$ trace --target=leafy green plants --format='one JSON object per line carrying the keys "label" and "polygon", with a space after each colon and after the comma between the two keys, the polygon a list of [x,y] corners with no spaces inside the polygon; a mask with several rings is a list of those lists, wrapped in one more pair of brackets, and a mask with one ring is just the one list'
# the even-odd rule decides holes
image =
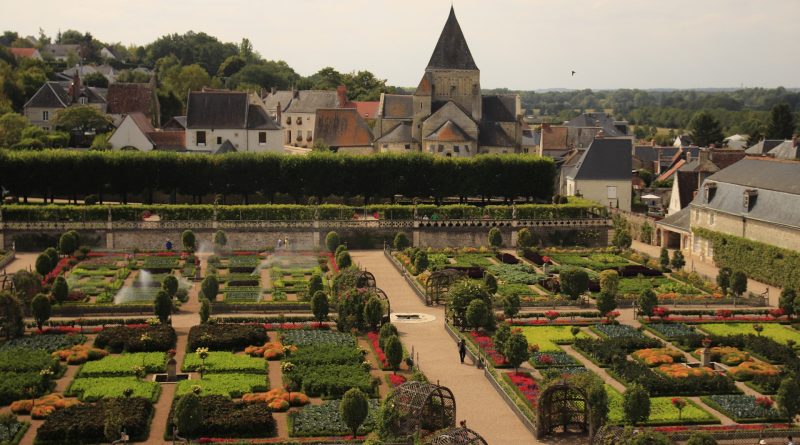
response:
{"label": "leafy green plants", "polygon": [[284,377],[292,382],[310,397],[322,396],[328,398],[340,397],[351,388],[358,388],[368,394],[375,394],[377,382],[373,380],[362,364],[325,364],[310,366],[300,366],[286,367],[293,362],[284,362]]}
{"label": "leafy green plants", "polygon": [[[290,436],[295,437],[340,436],[352,433],[340,417],[339,410],[340,400],[328,400],[319,405],[309,405],[298,411],[290,414]],[[375,428],[375,418],[380,405],[378,400],[372,399],[369,402],[369,413],[366,420],[362,423],[358,431],[359,434],[367,434]]]}
{"label": "leafy green plants", "polygon": [[[647,425],[707,424],[712,424],[721,423],[718,419],[690,400],[684,399],[687,403],[680,413],[672,403],[672,397],[650,397],[650,417],[642,424]],[[624,413],[622,407],[623,398],[621,393],[609,386],[605,386],[608,394],[609,406],[609,422],[613,424],[619,424],[624,422]]]}
{"label": "leafy green plants", "polygon": [[[36,443],[47,444],[108,443],[104,433],[106,419],[118,399],[104,399],[94,403],[80,404],[53,412],[37,430]],[[131,441],[141,441],[146,440],[153,409],[152,404],[147,400],[140,398],[129,398],[124,401],[125,409],[116,411],[121,417],[122,426],[130,437]]]}
{"label": "leafy green plants", "polygon": [[682,323],[652,323],[650,324],[644,325],[659,336],[668,339],[675,338],[695,332],[692,327]]}
{"label": "leafy green plants", "polygon": [[124,351],[131,352],[165,352],[175,347],[177,338],[175,331],[171,326],[160,324],[160,325],[140,327],[117,326],[103,329],[97,336],[94,343],[96,347],[107,349],[112,352],[117,353]]}
{"label": "leafy green plants", "polygon": [[18,347],[0,350],[0,372],[39,372],[43,370],[48,370],[56,374],[60,370],[59,361],[55,359],[45,350],[31,349]]}
{"label": "leafy green plants", "polygon": [[590,338],[587,334],[580,332],[577,337],[572,335],[571,330],[572,326],[566,325],[559,325],[557,326],[529,326],[521,327],[522,332],[526,337],[530,345],[537,344],[540,352],[558,352],[562,350],[557,344],[570,344],[577,338]]}
{"label": "leafy green plants", "polygon": [[784,420],[783,416],[773,407],[764,407],[765,404],[759,405],[756,397],[746,395],[736,394],[734,395],[713,395],[701,398],[705,403],[730,417],[735,421],[741,423],[770,422],[768,421]]}
{"label": "leafy green plants", "polygon": [[200,387],[202,395],[221,395],[227,397],[241,397],[244,393],[255,392],[264,392],[270,389],[266,376],[262,374],[248,374],[226,373],[224,374],[208,374],[199,380],[186,380],[179,382],[176,393],[179,396],[193,392],[193,387]]}
{"label": "leafy green plants", "polygon": [[182,367],[182,371],[187,372],[192,372],[197,371],[200,366],[204,364],[206,372],[213,373],[249,373],[262,374],[266,372],[266,361],[262,359],[256,358],[243,354],[235,354],[225,351],[215,351],[209,353],[204,362],[195,354],[186,354]]}
{"label": "leafy green plants", "polygon": [[543,278],[543,275],[537,274],[532,267],[524,263],[519,263],[517,264],[501,264],[493,265],[488,268],[488,271],[496,277],[500,281],[507,284],[536,284],[539,280]]}
{"label": "leafy green plants", "polygon": [[[216,395],[205,395],[199,398],[201,410],[203,417],[199,428],[189,437],[272,437],[275,433],[276,425],[272,414],[266,404],[235,402],[224,396]],[[167,430],[172,431],[172,424],[177,403],[181,399],[176,399],[169,414]]]}
{"label": "leafy green plants", "polygon": [[299,347],[315,345],[328,345],[351,346],[356,346],[355,338],[350,334],[338,332],[322,330],[307,330],[292,330],[283,332],[281,336],[283,343],[295,345]]}
{"label": "leafy green plants", "polygon": [[36,335],[21,337],[6,341],[0,347],[0,351],[17,348],[32,349],[40,349],[48,352],[52,352],[70,347],[74,345],[81,344],[86,341],[86,336],[79,334],[68,334],[66,335]]}
{"label": "leafy green plants", "polygon": [[212,350],[242,350],[247,346],[263,344],[267,342],[268,338],[266,331],[263,326],[257,325],[221,324],[202,324],[204,325],[195,326],[190,329],[188,341],[188,350],[195,350],[199,347],[206,347]]}
{"label": "leafy green plants", "polygon": [[537,368],[570,367],[579,366],[580,362],[565,352],[532,352],[530,361],[533,366]]}
{"label": "leafy green plants", "polygon": [[639,331],[628,325],[598,324],[591,327],[591,329],[597,333],[602,337],[608,338],[631,337],[643,337],[644,335]]}
{"label": "leafy green plants", "polygon": [[[711,334],[721,336],[727,336],[743,334],[756,334],[752,324],[746,323],[709,323],[702,325],[702,330]],[[790,339],[800,344],[800,332],[789,327],[783,325],[771,323],[762,323],[763,330],[759,335],[772,339],[781,343],[785,343]]]}
{"label": "leafy green plants", "polygon": [[85,363],[79,373],[79,377],[105,377],[128,376],[136,375],[136,367],[144,367],[146,373],[151,373],[166,372],[167,354],[160,352],[141,352],[107,356],[100,360]]}
{"label": "leafy green plants", "polygon": [[99,377],[97,378],[78,378],[73,381],[65,393],[68,396],[78,397],[82,401],[87,402],[96,401],[102,399],[126,396],[128,390],[133,391],[129,396],[143,398],[149,400],[152,404],[156,402],[161,391],[160,385],[155,382],[141,380],[135,377]]}

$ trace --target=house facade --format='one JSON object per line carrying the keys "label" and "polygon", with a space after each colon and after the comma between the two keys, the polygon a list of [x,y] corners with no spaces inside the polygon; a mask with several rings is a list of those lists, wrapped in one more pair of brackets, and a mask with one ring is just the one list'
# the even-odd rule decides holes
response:
{"label": "house facade", "polygon": [[586,150],[576,155],[562,168],[561,172],[559,189],[561,194],[567,196],[580,196],[603,204],[609,207],[627,211],[631,211],[632,191],[632,177],[631,164],[632,141],[626,138],[616,139],[599,138],[594,140]]}
{"label": "house facade", "polygon": [[24,106],[24,114],[31,123],[47,131],[54,129],[56,116],[59,111],[69,107],[80,105],[89,105],[105,113],[107,108],[106,89],[83,86],[80,77],[76,75],[72,81],[66,82],[48,81],[38,90]]}
{"label": "house facade", "polygon": [[309,90],[273,91],[268,93],[263,99],[263,103],[270,116],[283,127],[282,145],[305,148],[312,148],[315,140],[316,110],[341,108],[346,100],[346,92],[341,91]]}
{"label": "house facade", "polygon": [[181,151],[185,150],[185,130],[156,130],[153,126],[149,117],[139,112],[135,112],[126,115],[110,137],[109,142],[114,150],[136,150],[144,152],[158,150]]}
{"label": "house facade", "polygon": [[258,96],[250,93],[229,91],[196,91],[189,93],[187,104],[186,129],[186,150],[196,152],[215,153],[222,149],[227,152],[233,151],[246,152],[267,152],[282,153],[283,129],[269,114]]}

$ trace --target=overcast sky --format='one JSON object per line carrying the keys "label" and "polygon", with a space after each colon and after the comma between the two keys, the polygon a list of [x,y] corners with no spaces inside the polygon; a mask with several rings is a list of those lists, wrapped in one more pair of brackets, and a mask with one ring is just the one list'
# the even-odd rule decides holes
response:
{"label": "overcast sky", "polygon": [[[521,89],[560,88],[691,88],[714,87],[799,87],[800,59],[797,55],[799,0],[454,0],[457,15],[482,76],[482,87]],[[393,85],[417,86],[449,11],[451,0],[126,0],[0,0],[0,30],[16,30],[23,35],[37,35],[40,26],[49,36],[70,28],[90,32],[101,41],[145,44],[166,33],[203,31],[228,42],[249,38],[258,52],[267,59],[282,59],[304,76],[328,65],[344,72],[366,68]]]}

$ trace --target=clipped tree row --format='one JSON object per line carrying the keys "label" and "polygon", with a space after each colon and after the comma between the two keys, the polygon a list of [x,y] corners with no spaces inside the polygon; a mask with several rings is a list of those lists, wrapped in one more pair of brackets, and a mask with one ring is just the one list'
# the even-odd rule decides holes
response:
{"label": "clipped tree row", "polygon": [[397,194],[410,197],[489,196],[511,198],[521,197],[549,201],[553,192],[555,165],[551,159],[533,156],[488,155],[471,158],[448,158],[422,154],[343,155],[322,153],[305,156],[286,156],[262,153],[236,153],[223,156],[210,156],[201,154],[118,152],[95,151],[85,152],[56,150],[34,151],[2,151],[0,155],[0,184],[17,196],[49,196],[54,193],[73,196],[112,194],[120,196],[125,203],[133,193],[175,192],[198,197],[210,194],[236,194],[246,196],[258,192],[270,199],[279,193],[291,195],[300,203],[303,198],[315,197],[321,200],[329,196],[363,196],[366,203],[375,198],[390,198]]}

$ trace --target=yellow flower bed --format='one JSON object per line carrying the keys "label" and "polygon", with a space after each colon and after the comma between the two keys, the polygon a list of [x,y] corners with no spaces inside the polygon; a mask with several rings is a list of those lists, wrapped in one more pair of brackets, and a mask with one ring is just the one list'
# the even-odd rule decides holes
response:
{"label": "yellow flower bed", "polygon": [[700,367],[690,368],[680,364],[667,364],[657,367],[658,371],[671,378],[676,378],[676,379],[692,377],[710,377],[714,375],[714,371],[712,369],[705,367]]}
{"label": "yellow flower bed", "polygon": [[677,351],[667,348],[650,348],[646,349],[638,350],[631,355],[635,358],[643,362],[650,367],[666,364],[670,364],[681,361],[683,354]]}
{"label": "yellow flower bed", "polygon": [[750,380],[757,375],[774,376],[779,374],[779,369],[770,364],[766,363],[750,361],[746,361],[734,367],[730,367],[728,371],[735,380]]}

